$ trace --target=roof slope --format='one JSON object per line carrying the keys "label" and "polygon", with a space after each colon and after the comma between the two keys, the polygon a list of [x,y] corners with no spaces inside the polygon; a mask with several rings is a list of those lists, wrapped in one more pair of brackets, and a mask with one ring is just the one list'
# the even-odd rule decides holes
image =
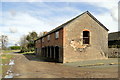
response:
{"label": "roof slope", "polygon": [[116,32],[113,32],[108,34],[108,41],[115,40],[120,40],[120,31]]}
{"label": "roof slope", "polygon": [[93,19],[101,26],[106,30],[109,31],[104,25],[100,22],[88,11],[85,12],[72,19],[61,25],[52,30],[46,34],[40,37],[39,39],[48,35],[56,31],[57,31],[62,28],[66,25],[70,23],[79,17],[86,13]]}

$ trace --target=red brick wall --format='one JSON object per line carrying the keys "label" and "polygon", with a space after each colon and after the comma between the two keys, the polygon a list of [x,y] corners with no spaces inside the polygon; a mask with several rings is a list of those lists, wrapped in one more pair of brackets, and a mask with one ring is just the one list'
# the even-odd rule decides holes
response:
{"label": "red brick wall", "polygon": [[59,38],[57,40],[55,37],[55,32],[48,35],[50,35],[50,39],[49,42],[46,35],[44,38],[44,42],[42,42],[42,47],[47,46],[63,46],[63,29],[60,29],[59,32]]}
{"label": "red brick wall", "polygon": [[35,48],[39,48],[47,46],[63,46],[63,29],[60,29],[59,32],[59,38],[57,40],[55,37],[55,32],[48,35],[50,35],[50,39],[49,42],[46,35],[44,38],[44,42],[42,42],[42,39],[37,40],[37,42],[35,44]]}
{"label": "red brick wall", "polygon": [[41,39],[40,39],[36,41],[35,44],[35,48],[40,48],[41,46]]}

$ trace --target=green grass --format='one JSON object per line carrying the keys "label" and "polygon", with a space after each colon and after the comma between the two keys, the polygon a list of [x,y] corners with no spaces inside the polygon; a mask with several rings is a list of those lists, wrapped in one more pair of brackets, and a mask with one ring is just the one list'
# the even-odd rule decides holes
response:
{"label": "green grass", "polygon": [[10,53],[19,52],[21,50],[2,50],[3,53]]}
{"label": "green grass", "polygon": [[31,52],[27,52],[19,53],[18,51],[18,54],[31,54],[35,52],[33,51],[29,51]]}
{"label": "green grass", "polygon": [[35,52],[33,51],[20,53],[20,50],[2,50],[3,53],[11,53],[24,54],[30,54]]}
{"label": "green grass", "polygon": [[[21,51],[19,50],[2,50],[2,54],[3,53],[0,57],[0,64],[4,64],[8,64],[11,58],[12,59],[14,56],[14,54],[5,54],[8,53],[14,53],[14,52],[18,54],[30,54],[34,53],[34,51],[30,52],[18,53]],[[0,76],[1,74],[3,78],[6,74],[6,73],[10,66],[8,65],[1,65],[3,66],[0,65]]]}
{"label": "green grass", "polygon": [[[1,59],[2,64],[8,64],[11,58],[12,60],[13,56],[14,55],[8,54],[3,54],[1,55],[2,61]],[[5,76],[6,72],[9,68],[9,65],[3,65],[1,66],[0,64],[1,69],[0,70],[0,74],[1,72],[2,76]]]}
{"label": "green grass", "polygon": [[[2,75],[2,66],[0,65],[0,75]],[[2,63],[2,59],[0,55],[0,64],[3,64]]]}
{"label": "green grass", "polygon": [[6,63],[14,56],[10,54],[3,54],[0,56],[7,59],[2,59],[2,64]]}

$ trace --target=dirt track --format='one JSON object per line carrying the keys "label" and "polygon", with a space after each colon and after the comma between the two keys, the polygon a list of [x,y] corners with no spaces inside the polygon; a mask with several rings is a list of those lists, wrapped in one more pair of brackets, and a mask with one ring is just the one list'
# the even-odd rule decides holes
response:
{"label": "dirt track", "polygon": [[92,69],[86,68],[74,67],[66,66],[62,64],[58,63],[46,62],[42,61],[38,61],[35,57],[36,56],[31,55],[33,56],[29,55],[15,55],[14,61],[15,59],[15,65],[13,67],[13,72],[16,74],[21,74],[18,76],[13,76],[16,78],[116,78],[118,76],[117,67],[110,68],[106,68]]}

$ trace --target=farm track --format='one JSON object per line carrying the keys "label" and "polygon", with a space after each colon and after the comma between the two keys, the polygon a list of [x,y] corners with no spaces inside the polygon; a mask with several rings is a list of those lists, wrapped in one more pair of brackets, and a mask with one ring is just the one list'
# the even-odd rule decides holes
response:
{"label": "farm track", "polygon": [[76,67],[66,66],[60,63],[48,62],[41,61],[37,59],[34,55],[15,55],[14,61],[15,59],[15,65],[13,66],[13,70],[14,74],[19,74],[18,76],[14,76],[14,78],[117,78],[118,76],[118,71],[117,67],[104,68],[92,69],[88,68],[84,68]]}

